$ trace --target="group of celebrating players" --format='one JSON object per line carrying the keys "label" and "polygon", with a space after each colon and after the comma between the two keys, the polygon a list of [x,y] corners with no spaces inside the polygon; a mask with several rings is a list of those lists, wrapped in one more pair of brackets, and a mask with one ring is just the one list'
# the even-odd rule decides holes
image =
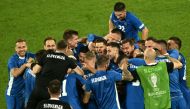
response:
{"label": "group of celebrating players", "polygon": [[[64,109],[68,108],[77,109],[154,109],[190,109],[190,92],[187,86],[186,79],[186,61],[184,56],[180,52],[182,43],[179,37],[172,36],[167,40],[157,39],[153,37],[148,37],[148,28],[136,17],[131,13],[127,11],[124,2],[116,2],[114,8],[114,10],[110,17],[109,24],[109,34],[103,37],[98,36],[94,34],[90,34],[84,38],[78,39],[78,32],[70,29],[64,31],[63,38],[64,39],[57,42],[54,38],[50,37],[45,38],[44,43],[44,49],[39,51],[35,54],[31,53],[27,51],[27,44],[25,40],[21,39],[17,40],[15,48],[16,52],[8,61],[9,82],[6,92],[7,109]],[[142,41],[138,36],[138,31],[142,31]],[[55,101],[62,101],[61,103]]]}

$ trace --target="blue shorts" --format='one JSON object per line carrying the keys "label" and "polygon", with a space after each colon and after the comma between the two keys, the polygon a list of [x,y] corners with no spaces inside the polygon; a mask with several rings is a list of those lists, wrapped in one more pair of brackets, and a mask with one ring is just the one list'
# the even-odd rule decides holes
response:
{"label": "blue shorts", "polygon": [[134,103],[130,102],[132,103],[128,102],[126,105],[126,109],[144,109],[144,102],[140,103]]}
{"label": "blue shorts", "polygon": [[81,103],[79,99],[76,97],[77,98],[72,97],[74,98],[69,98],[69,103],[73,109],[82,109]]}
{"label": "blue shorts", "polygon": [[7,109],[24,109],[24,104],[25,98],[24,100],[24,95],[21,94],[20,96],[12,96],[6,95],[6,99]]}
{"label": "blue shorts", "polygon": [[96,102],[94,98],[90,98],[87,108],[88,109],[98,109],[97,103]]}
{"label": "blue shorts", "polygon": [[183,96],[185,100],[187,105],[187,109],[190,109],[190,90],[186,87],[182,85],[180,87],[183,94]]}
{"label": "blue shorts", "polygon": [[171,109],[188,109],[186,107],[186,103],[184,98],[182,94],[181,96],[172,96],[171,99]]}

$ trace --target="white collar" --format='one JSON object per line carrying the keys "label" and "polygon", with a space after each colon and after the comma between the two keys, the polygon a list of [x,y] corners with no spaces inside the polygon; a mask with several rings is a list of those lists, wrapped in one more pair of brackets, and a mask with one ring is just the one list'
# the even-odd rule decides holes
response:
{"label": "white collar", "polygon": [[56,50],[56,53],[64,53],[62,51],[58,50]]}
{"label": "white collar", "polygon": [[59,100],[59,98],[50,98],[50,100]]}
{"label": "white collar", "polygon": [[156,65],[158,63],[155,62],[153,63],[146,64],[149,65]]}
{"label": "white collar", "polygon": [[157,57],[162,57],[160,58],[165,57],[170,54],[166,53],[162,55],[158,55]]}
{"label": "white collar", "polygon": [[20,57],[19,55],[19,59],[25,59],[25,57]]}
{"label": "white collar", "polygon": [[169,53],[165,53],[164,56],[170,55],[169,54]]}

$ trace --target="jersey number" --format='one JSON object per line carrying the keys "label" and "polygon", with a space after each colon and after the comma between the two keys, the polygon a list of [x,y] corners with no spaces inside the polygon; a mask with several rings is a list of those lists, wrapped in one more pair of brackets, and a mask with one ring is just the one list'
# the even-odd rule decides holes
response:
{"label": "jersey number", "polygon": [[120,25],[119,24],[119,29],[123,31],[124,33],[125,31],[125,27]]}

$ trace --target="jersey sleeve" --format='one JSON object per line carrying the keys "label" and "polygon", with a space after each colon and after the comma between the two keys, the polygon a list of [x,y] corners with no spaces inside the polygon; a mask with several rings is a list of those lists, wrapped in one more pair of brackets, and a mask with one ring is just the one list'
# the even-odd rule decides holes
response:
{"label": "jersey sleeve", "polygon": [[101,38],[103,38],[94,34],[88,34],[87,39],[88,42],[93,42],[98,39]]}
{"label": "jersey sleeve", "polygon": [[67,60],[69,64],[69,66],[68,64],[69,68],[74,69],[77,67],[77,64],[74,62],[75,61],[69,58],[67,59],[69,60]]}
{"label": "jersey sleeve", "polygon": [[139,45],[138,44],[134,44],[134,48],[137,49],[139,49]]}
{"label": "jersey sleeve", "polygon": [[36,57],[35,54],[28,52],[27,53],[27,58],[35,58]]}
{"label": "jersey sleeve", "polygon": [[173,72],[174,64],[171,62],[166,62],[167,69],[168,73],[169,73]]}
{"label": "jersey sleeve", "polygon": [[113,21],[114,19],[114,12],[112,12],[109,19],[114,25]]}
{"label": "jersey sleeve", "polygon": [[177,59],[179,58],[179,51],[177,50],[170,50],[169,53],[170,57]]}
{"label": "jersey sleeve", "polygon": [[10,70],[14,68],[18,68],[16,61],[14,58],[11,58],[8,62],[8,67]]}
{"label": "jersey sleeve", "polygon": [[182,80],[186,80],[186,73],[187,75],[186,68],[186,60],[184,56],[180,53],[179,58],[180,62],[183,64],[182,68],[179,69],[180,82]]}
{"label": "jersey sleeve", "polygon": [[90,81],[88,79],[87,82],[85,84],[85,91],[90,92],[91,90],[90,85]]}
{"label": "jersey sleeve", "polygon": [[132,71],[131,73],[134,79],[133,80],[133,81],[140,80],[140,79],[139,75],[138,75],[136,70]]}
{"label": "jersey sleeve", "polygon": [[131,14],[130,17],[130,19],[132,23],[136,29],[142,31],[145,27],[145,25],[135,16]]}
{"label": "jersey sleeve", "polygon": [[44,55],[39,59],[37,64],[40,64],[38,65],[43,66],[44,63],[47,55]]}
{"label": "jersey sleeve", "polygon": [[76,74],[76,78],[80,81],[80,83],[84,85],[86,82],[85,78],[84,80],[83,77],[80,75]]}
{"label": "jersey sleeve", "polygon": [[122,80],[122,74],[115,71],[111,70],[109,73],[111,77],[111,79],[112,77],[114,81],[118,81]]}

